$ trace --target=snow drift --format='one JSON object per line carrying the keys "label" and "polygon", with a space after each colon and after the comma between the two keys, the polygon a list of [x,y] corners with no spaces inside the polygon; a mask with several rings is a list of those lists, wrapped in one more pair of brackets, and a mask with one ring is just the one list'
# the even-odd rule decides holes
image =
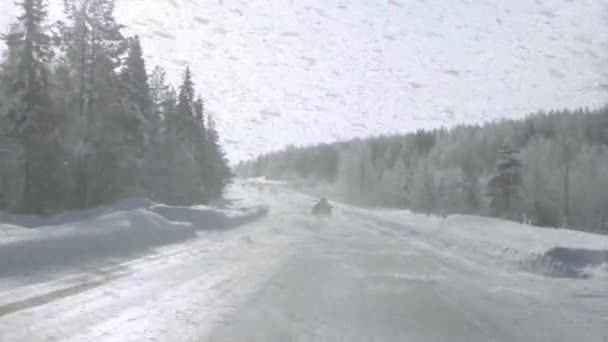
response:
{"label": "snow drift", "polygon": [[119,211],[127,211],[145,208],[150,208],[156,204],[148,198],[135,198],[133,199],[127,199],[115,202],[111,205],[107,205],[76,211],[69,211],[50,217],[43,217],[36,215],[22,215],[0,212],[0,223],[9,224],[22,227],[33,228],[48,226],[54,226],[74,222],[82,221],[94,218],[106,214]]}
{"label": "snow drift", "polygon": [[171,221],[184,222],[191,223],[195,229],[213,230],[234,228],[251,220],[257,219],[267,214],[268,208],[261,206],[248,207],[235,209],[219,210],[209,207],[204,206],[188,207],[171,206],[159,205],[155,205],[149,209],[158,214]]}
{"label": "snow drift", "polygon": [[542,228],[494,218],[459,215],[455,215],[444,218],[413,213],[400,210],[376,210],[374,216],[369,216],[363,211],[355,211],[358,216],[365,215],[369,219],[382,222],[383,226],[396,230],[401,230],[404,234],[425,237],[424,241],[428,242],[430,246],[450,258],[458,258],[473,267],[485,267],[489,270],[504,270],[504,267],[496,267],[496,264],[507,267],[508,272],[525,271],[552,277],[585,278],[605,273],[605,267],[608,263],[608,236],[564,229]]}
{"label": "snow drift", "polygon": [[14,238],[8,242],[0,242],[0,276],[10,276],[63,267],[74,266],[96,259],[112,257],[120,258],[164,244],[181,241],[196,236],[194,227],[188,224],[172,222],[155,213],[142,209],[137,209],[132,211],[119,212],[103,215],[98,218],[55,226],[43,227],[35,230],[23,228],[20,238]]}
{"label": "snow drift", "polygon": [[608,250],[592,250],[580,248],[576,248],[556,247],[543,254],[535,260],[536,270],[546,275],[554,277],[571,278],[588,278],[592,276],[593,270],[608,264]]}
{"label": "snow drift", "polygon": [[[0,223],[0,277],[23,275],[39,271],[76,266],[95,260],[113,258],[120,259],[143,253],[155,247],[167,244],[180,242],[197,236],[197,231],[206,230],[229,229],[262,217],[267,213],[267,209],[260,206],[220,210],[202,206],[188,207],[174,207],[157,204],[145,199],[133,199],[119,202],[113,205],[79,212],[73,212],[46,219],[32,216],[6,215],[0,217],[9,223]],[[38,227],[33,229],[27,227]]]}
{"label": "snow drift", "polygon": [[525,270],[551,277],[585,278],[590,276],[592,268],[600,268],[603,264],[608,263],[608,237],[590,233],[561,229],[533,227],[515,222],[491,218],[457,215],[446,218],[439,226],[442,235],[454,237],[449,241],[459,241],[464,244],[458,247],[470,254],[492,260],[509,262]]}

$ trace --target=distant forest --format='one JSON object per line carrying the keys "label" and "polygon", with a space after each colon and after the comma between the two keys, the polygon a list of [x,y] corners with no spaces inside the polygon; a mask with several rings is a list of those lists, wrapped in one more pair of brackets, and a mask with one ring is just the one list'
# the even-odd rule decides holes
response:
{"label": "distant forest", "polygon": [[240,164],[236,172],[242,176],[265,176],[269,178],[320,185],[332,195],[355,204],[409,209],[420,213],[486,215],[550,227],[561,227],[595,232],[608,233],[608,107],[595,110],[567,110],[533,114],[522,120],[508,120],[476,126],[465,126],[393,136],[384,136],[302,148],[294,148],[262,156],[256,160]]}
{"label": "distant forest", "polygon": [[16,2],[20,13],[2,39],[7,46],[0,62],[0,210],[25,213],[51,214],[70,209],[82,209],[128,197],[148,197],[169,204],[186,204],[207,202],[219,197],[232,175],[221,147],[213,118],[205,113],[204,102],[195,92],[194,77],[187,68],[184,73],[183,81],[177,90],[166,82],[164,71],[158,67],[148,74],[139,37],[125,37],[120,24],[114,19],[114,0],[64,0],[64,21],[53,23],[47,21],[46,0],[21,0]]}

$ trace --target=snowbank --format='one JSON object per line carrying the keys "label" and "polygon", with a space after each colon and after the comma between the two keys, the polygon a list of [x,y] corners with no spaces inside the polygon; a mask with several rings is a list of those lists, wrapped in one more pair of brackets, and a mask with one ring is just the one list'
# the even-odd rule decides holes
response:
{"label": "snowbank", "polygon": [[394,210],[377,210],[376,220],[390,221],[395,228],[399,227],[424,238],[426,242],[452,257],[459,257],[483,266],[492,267],[492,263],[511,264],[517,269],[554,277],[584,278],[594,274],[602,273],[608,264],[608,236],[564,229],[542,228],[494,218],[460,215],[455,215],[445,218],[415,214],[408,211]]}
{"label": "snowbank", "polygon": [[158,214],[171,221],[182,222],[189,222],[196,230],[208,230],[229,229],[259,218],[265,216],[268,212],[268,208],[263,206],[248,207],[223,210],[219,210],[205,206],[185,207],[158,205],[150,207],[150,210]]}
{"label": "snowbank", "polygon": [[262,217],[268,212],[266,207],[251,207],[220,210],[204,206],[180,207],[160,205],[145,199],[134,199],[118,202],[111,206],[97,208],[80,212],[72,212],[49,218],[3,214],[0,218],[6,223],[0,223],[0,277],[19,275],[61,267],[77,266],[93,260],[108,258],[125,258],[134,254],[143,253],[152,248],[167,244],[179,242],[196,237],[197,231],[206,230],[229,229]]}
{"label": "snowbank", "polygon": [[248,185],[251,186],[285,186],[289,185],[289,183],[285,181],[277,180],[273,180],[266,177],[254,177],[252,178],[248,178],[242,179],[241,178],[240,183],[246,186]]}
{"label": "snowbank", "polygon": [[556,247],[543,254],[534,264],[538,265],[536,269],[547,275],[557,277],[580,278],[587,278],[598,273],[593,271],[600,270],[607,270],[601,268],[608,265],[608,250],[592,250],[580,248],[576,248]]}
{"label": "snowbank", "polygon": [[442,235],[452,243],[459,244],[463,251],[475,254],[479,257],[486,257],[497,260],[503,260],[515,263],[527,270],[555,277],[586,277],[589,273],[587,269],[600,266],[608,261],[606,257],[608,249],[608,237],[584,232],[563,229],[541,228],[509,221],[491,218],[458,215],[446,218],[438,227],[438,235]]}
{"label": "snowbank", "polygon": [[112,257],[117,258],[127,257],[132,254],[144,252],[150,248],[161,245],[185,240],[196,236],[195,230],[192,224],[172,222],[160,215],[144,209],[131,210],[108,214],[88,220],[36,229],[22,228],[18,238],[7,240],[2,237],[0,241],[0,277],[17,275],[61,267],[75,266],[95,259]]}
{"label": "snowbank", "polygon": [[106,214],[119,211],[126,211],[144,208],[148,208],[156,204],[147,198],[135,198],[133,199],[127,199],[115,202],[111,205],[101,206],[89,209],[74,211],[69,211],[50,217],[42,217],[34,215],[20,215],[0,212],[0,223],[23,227],[32,228],[47,226],[54,226],[72,222],[82,221],[94,218]]}

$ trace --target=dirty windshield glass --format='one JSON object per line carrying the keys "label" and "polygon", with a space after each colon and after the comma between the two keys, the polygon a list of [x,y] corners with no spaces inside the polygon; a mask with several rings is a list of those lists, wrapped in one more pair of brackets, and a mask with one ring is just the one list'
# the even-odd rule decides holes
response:
{"label": "dirty windshield glass", "polygon": [[333,341],[430,341],[585,341],[608,342],[608,0],[291,0],[0,0],[0,341],[213,341],[242,342]]}

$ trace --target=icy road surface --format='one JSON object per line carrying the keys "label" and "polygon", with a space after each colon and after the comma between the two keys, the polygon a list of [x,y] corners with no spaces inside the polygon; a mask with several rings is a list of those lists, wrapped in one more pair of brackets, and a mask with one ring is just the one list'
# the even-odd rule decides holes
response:
{"label": "icy road surface", "polygon": [[312,198],[275,186],[247,187],[241,195],[261,198],[272,207],[268,217],[235,230],[201,234],[199,239],[162,248],[143,258],[61,275],[25,285],[18,279],[1,279],[0,287],[0,341],[282,341],[606,341],[608,337],[608,291],[605,278],[577,279],[555,279],[529,273],[497,258],[479,258],[439,244],[424,233],[423,219],[409,221],[340,205],[334,218],[321,225],[312,222],[307,215]]}

